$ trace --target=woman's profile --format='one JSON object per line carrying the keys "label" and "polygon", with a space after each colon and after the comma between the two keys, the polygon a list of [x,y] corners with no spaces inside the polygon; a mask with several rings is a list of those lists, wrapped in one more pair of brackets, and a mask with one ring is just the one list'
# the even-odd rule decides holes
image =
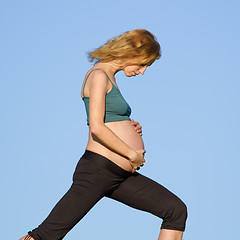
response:
{"label": "woman's profile", "polygon": [[120,71],[124,72],[127,77],[143,74],[153,62],[161,57],[161,50],[155,36],[145,29],[136,29],[124,33],[107,41],[104,45],[87,54],[94,65],[86,74],[81,89],[81,97],[84,102],[89,130],[89,138],[85,151],[78,162],[73,175],[73,182],[70,188],[53,209],[45,220],[36,228],[19,240],[61,240],[77,224],[96,203],[104,197],[114,199],[134,208],[151,213],[163,220],[158,240],[181,240],[184,231],[187,217],[187,209],[185,204],[174,194],[160,184],[141,174],[137,171],[142,167],[146,161],[144,157],[145,149],[142,137],[141,125],[130,118],[131,108],[123,96],[116,83],[115,74]]}

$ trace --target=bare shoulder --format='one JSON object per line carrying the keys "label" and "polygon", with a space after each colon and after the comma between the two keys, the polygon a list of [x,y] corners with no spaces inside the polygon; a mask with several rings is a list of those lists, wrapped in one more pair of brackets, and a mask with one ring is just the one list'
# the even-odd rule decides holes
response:
{"label": "bare shoulder", "polygon": [[102,69],[93,69],[95,68],[91,69],[88,71],[88,75],[90,73],[89,77],[89,81],[90,79],[94,79],[94,82],[96,79],[100,79],[98,80],[101,81],[105,82],[107,80],[107,76],[104,70]]}
{"label": "bare shoulder", "polygon": [[[106,74],[103,69],[97,69],[91,68],[87,73],[84,80],[82,88],[82,93],[83,91],[83,86],[84,88],[84,95],[87,97],[89,96],[90,92],[90,90],[94,88],[103,89],[108,89],[109,85],[108,84],[108,79]],[[85,84],[85,88],[84,86],[84,82]]]}

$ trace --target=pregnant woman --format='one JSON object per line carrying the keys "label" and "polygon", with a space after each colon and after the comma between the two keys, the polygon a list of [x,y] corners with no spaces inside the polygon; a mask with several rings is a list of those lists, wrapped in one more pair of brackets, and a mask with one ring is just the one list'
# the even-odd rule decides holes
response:
{"label": "pregnant woman", "polygon": [[137,172],[145,163],[144,154],[146,153],[141,135],[141,125],[130,119],[131,109],[121,93],[116,83],[115,74],[119,71],[123,71],[127,77],[143,74],[148,66],[161,56],[160,46],[153,34],[143,29],[137,29],[126,32],[121,35],[111,39],[102,46],[89,53],[90,61],[95,61],[94,65],[87,73],[82,86],[81,96],[85,104],[89,129],[89,139],[84,153],[77,165],[73,177],[73,183],[70,189],[57,204],[43,223],[25,236],[20,240],[61,240],[72,229],[101,198],[106,197],[117,200],[134,208],[152,213],[163,220],[158,240],[181,240],[185,227],[187,215],[187,207],[178,197],[161,185]]}

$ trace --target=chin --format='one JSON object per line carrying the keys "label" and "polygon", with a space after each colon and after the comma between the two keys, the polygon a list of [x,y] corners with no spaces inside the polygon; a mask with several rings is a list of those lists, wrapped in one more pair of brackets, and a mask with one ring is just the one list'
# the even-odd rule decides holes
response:
{"label": "chin", "polygon": [[134,75],[128,74],[130,73],[126,73],[124,74],[128,77],[132,77]]}
{"label": "chin", "polygon": [[130,77],[135,76],[130,72],[125,72],[124,70],[124,72],[127,77]]}

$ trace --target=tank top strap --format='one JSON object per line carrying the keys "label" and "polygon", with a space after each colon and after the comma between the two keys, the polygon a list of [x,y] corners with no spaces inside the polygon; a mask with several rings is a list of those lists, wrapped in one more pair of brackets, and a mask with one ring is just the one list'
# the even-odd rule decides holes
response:
{"label": "tank top strap", "polygon": [[113,86],[118,90],[119,90],[115,85],[108,75],[102,68],[97,68],[103,70],[106,75],[110,81]]}
{"label": "tank top strap", "polygon": [[90,74],[95,70],[103,70],[106,75],[112,84],[113,85],[115,86],[112,81],[107,74],[102,68],[94,68],[96,69],[91,70],[87,76],[83,86],[83,97],[86,97],[84,95],[84,91],[87,80]]}

